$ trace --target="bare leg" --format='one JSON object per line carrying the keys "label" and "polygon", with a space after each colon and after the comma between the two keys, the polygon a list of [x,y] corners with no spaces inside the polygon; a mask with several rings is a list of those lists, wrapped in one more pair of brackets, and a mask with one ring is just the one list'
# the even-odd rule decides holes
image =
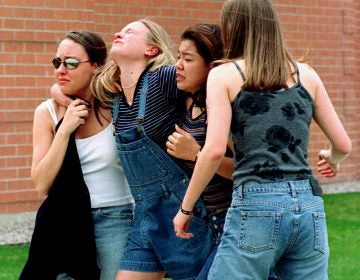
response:
{"label": "bare leg", "polygon": [[165,272],[144,272],[130,271],[122,270],[117,272],[116,280],[161,280],[165,276]]}

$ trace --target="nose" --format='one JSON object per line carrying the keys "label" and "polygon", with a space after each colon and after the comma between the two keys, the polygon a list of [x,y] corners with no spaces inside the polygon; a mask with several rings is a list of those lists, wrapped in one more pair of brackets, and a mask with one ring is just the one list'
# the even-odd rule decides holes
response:
{"label": "nose", "polygon": [[182,61],[180,57],[175,64],[175,67],[178,69],[182,69],[183,65],[182,67]]}
{"label": "nose", "polygon": [[56,69],[54,69],[55,74],[58,74],[67,72],[67,70],[64,64],[65,63],[61,63],[59,67]]}
{"label": "nose", "polygon": [[121,32],[116,32],[114,35],[115,39],[123,37],[122,36],[122,32],[120,31]]}

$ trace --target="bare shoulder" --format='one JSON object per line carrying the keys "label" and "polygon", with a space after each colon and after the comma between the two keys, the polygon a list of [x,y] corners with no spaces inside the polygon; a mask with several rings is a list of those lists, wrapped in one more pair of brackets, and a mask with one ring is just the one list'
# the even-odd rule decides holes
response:
{"label": "bare shoulder", "polygon": [[237,73],[236,68],[233,63],[229,62],[220,65],[214,68],[210,71],[209,76],[211,79],[215,80],[219,83],[225,85],[223,84],[230,85],[232,80],[233,82],[235,78],[236,80],[238,75],[240,77],[238,71]]}
{"label": "bare shoulder", "polygon": [[317,72],[309,64],[305,63],[297,63],[297,64],[299,71],[300,76],[300,80],[303,85],[309,92],[312,96],[314,99],[317,88],[320,86],[323,87],[322,82]]}
{"label": "bare shoulder", "polygon": [[319,75],[318,74],[313,67],[306,63],[300,63],[298,62],[297,64],[300,74],[301,79],[305,78],[306,79],[312,79],[317,80],[319,79]]}

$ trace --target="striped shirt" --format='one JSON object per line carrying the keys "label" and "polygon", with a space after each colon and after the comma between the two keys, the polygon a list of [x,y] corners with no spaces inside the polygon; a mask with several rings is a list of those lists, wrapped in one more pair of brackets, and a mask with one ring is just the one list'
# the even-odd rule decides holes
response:
{"label": "striped shirt", "polygon": [[[147,100],[143,127],[148,137],[158,145],[161,149],[166,150],[165,144],[169,135],[175,130],[175,124],[182,126],[182,122],[185,112],[185,96],[183,92],[177,89],[176,80],[176,71],[175,66],[162,66],[153,72],[149,72],[148,83]],[[132,105],[127,104],[125,97],[121,91],[120,93],[119,114],[115,126],[116,132],[123,132],[128,130],[137,126],[137,118],[139,110],[139,104],[140,90],[143,85],[144,70],[135,89],[135,93]]]}
{"label": "striped shirt", "polygon": [[[205,205],[206,209],[211,213],[223,211],[227,210],[231,203],[232,193],[232,188],[233,186],[232,181],[217,174],[216,173],[205,189],[202,195]],[[205,108],[199,116],[192,118],[193,105],[189,109],[186,115],[183,126],[183,130],[191,134],[200,146],[203,147],[205,142],[207,127],[207,114]],[[184,168],[185,169],[190,178],[193,171],[196,162],[190,161],[184,161]],[[225,156],[232,156],[232,152],[229,148]]]}

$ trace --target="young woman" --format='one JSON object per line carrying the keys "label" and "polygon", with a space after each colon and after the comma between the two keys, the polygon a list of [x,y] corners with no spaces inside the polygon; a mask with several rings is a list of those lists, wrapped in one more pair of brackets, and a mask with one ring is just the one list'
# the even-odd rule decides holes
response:
{"label": "young woman", "polygon": [[[95,72],[106,63],[107,51],[104,41],[96,33],[85,31],[71,31],[66,34],[59,44],[53,63],[58,88],[73,99],[69,106],[63,106],[51,99],[46,100],[36,108],[33,129],[33,157],[31,175],[36,188],[41,193],[48,196],[39,211],[36,228],[33,236],[28,264],[23,271],[23,279],[95,279],[110,280],[115,278],[132,224],[133,200],[116,149],[115,141],[112,134],[111,111],[91,94],[90,83]],[[96,248],[94,254],[102,275],[96,275],[83,260],[94,253],[82,247],[82,239],[92,238]],[[89,215],[91,222],[87,228],[82,227],[82,218],[74,219],[81,212]],[[59,239],[51,239],[54,233]],[[82,192],[77,191],[81,186]]]}
{"label": "young woman", "polygon": [[183,213],[193,210],[195,202],[216,171],[225,151],[228,136],[230,131],[234,142],[235,162],[233,179],[234,187],[232,203],[228,212],[220,245],[209,275],[209,279],[266,279],[270,271],[275,270],[281,279],[327,279],[328,245],[323,201],[318,191],[319,187],[307,162],[307,152],[309,136],[309,125],[312,119],[319,125],[331,143],[331,149],[320,151],[319,172],[326,177],[332,177],[337,174],[340,162],[347,157],[351,149],[351,142],[336,113],[323,84],[315,71],[306,64],[293,61],[284,45],[278,19],[271,2],[267,0],[229,0],[224,3],[221,21],[226,62],[210,71],[207,87],[208,127],[206,142],[198,157],[194,172],[182,204],[183,212],[179,211],[174,220],[174,226],[177,236],[188,239],[191,235],[191,230],[184,229],[184,225],[190,222],[191,216]]}
{"label": "young woman", "polygon": [[214,237],[207,218],[207,213],[202,200],[198,201],[194,221],[189,227],[196,232],[192,241],[178,239],[173,232],[172,218],[178,210],[188,182],[186,174],[176,163],[181,164],[180,160],[169,157],[166,152],[166,140],[173,131],[176,123],[181,126],[185,110],[185,94],[176,88],[175,68],[168,35],[159,25],[149,20],[139,20],[129,24],[116,34],[110,53],[112,61],[108,63],[94,81],[94,91],[99,99],[111,102],[114,97],[113,108],[113,119],[118,150],[135,202],[134,223],[126,250],[122,259],[117,279],[125,280],[148,279],[162,279],[166,271],[172,279],[195,279],[199,273],[214,246]]}
{"label": "young woman", "polygon": [[[176,77],[177,87],[187,93],[186,104],[187,110],[182,128],[176,126],[175,132],[170,135],[166,144],[168,153],[173,156],[185,160],[182,165],[188,176],[191,177],[197,156],[205,141],[207,125],[206,98],[206,83],[208,74],[211,68],[211,63],[216,60],[221,59],[223,55],[223,46],[221,40],[221,34],[219,25],[209,24],[197,24],[187,28],[181,36],[181,41],[178,50],[178,59],[176,63]],[[227,155],[223,160],[217,172],[214,176],[202,195],[207,211],[208,218],[212,225],[216,238],[216,244],[219,243],[223,229],[226,213],[231,201],[232,187],[232,179],[233,165],[232,152],[228,148]],[[197,279],[206,279],[211,265],[216,252],[217,245],[213,250]]]}

